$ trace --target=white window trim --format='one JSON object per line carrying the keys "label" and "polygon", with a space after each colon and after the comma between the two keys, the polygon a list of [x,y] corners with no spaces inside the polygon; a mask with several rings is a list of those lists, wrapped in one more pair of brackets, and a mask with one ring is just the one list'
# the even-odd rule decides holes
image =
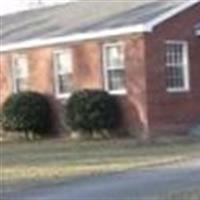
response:
{"label": "white window trim", "polygon": [[[15,72],[16,69],[14,68],[16,68],[15,63],[16,59],[17,59],[21,56],[25,56],[27,60],[28,63],[28,59],[26,54],[24,53],[17,53],[19,54],[15,54],[11,56],[11,61],[12,59],[11,64],[11,69],[12,83],[12,89],[13,93],[18,93],[16,84],[16,80],[17,78]],[[29,67],[27,66],[28,69],[26,70],[29,70]]]}
{"label": "white window trim", "polygon": [[[103,46],[103,68],[104,84],[104,89],[108,92],[113,95],[125,95],[127,94],[127,90],[126,89],[118,90],[111,90],[109,89],[108,72],[110,70],[122,69],[125,70],[125,66],[112,67],[108,67],[110,68],[108,70],[106,63],[107,65],[106,58],[106,49],[109,47],[113,47],[120,46],[122,49],[124,53],[125,51],[125,46],[123,42],[115,42],[111,43],[105,43]],[[123,64],[125,65],[125,63]]]}
{"label": "white window trim", "polygon": [[[189,61],[189,45],[187,41],[179,40],[169,40],[165,42],[167,43],[165,44],[179,44],[183,45],[184,57],[184,63],[183,67],[184,77],[183,76],[184,82],[184,86],[182,87],[176,87],[172,88],[168,87],[167,90],[167,92],[171,93],[184,92],[189,92],[190,90],[190,75],[189,64],[190,66]],[[165,67],[167,67],[166,64],[165,62]]]}
{"label": "white window trim", "polygon": [[11,67],[12,71],[11,69],[12,75],[12,87],[13,93],[17,93],[16,78],[15,71],[14,67],[15,69],[15,60],[17,57],[17,55],[15,54],[13,55],[12,56],[12,60]]}
{"label": "white window trim", "polygon": [[54,86],[55,94],[56,98],[61,99],[66,99],[70,98],[71,94],[72,96],[71,92],[61,94],[59,91],[59,87],[58,74],[57,64],[56,62],[55,55],[60,53],[64,53],[66,49],[69,50],[72,55],[73,58],[72,49],[68,48],[64,48],[62,49],[58,49],[53,51],[53,61],[54,77]]}

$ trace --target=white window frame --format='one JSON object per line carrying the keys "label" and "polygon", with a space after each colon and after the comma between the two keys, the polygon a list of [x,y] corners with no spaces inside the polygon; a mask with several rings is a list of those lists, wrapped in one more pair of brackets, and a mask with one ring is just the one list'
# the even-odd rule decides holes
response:
{"label": "white window frame", "polygon": [[[127,94],[127,90],[126,88],[119,90],[110,90],[109,87],[109,82],[108,77],[109,79],[108,72],[108,71],[113,70],[124,70],[125,72],[125,46],[123,42],[115,42],[111,43],[105,43],[103,46],[103,68],[104,84],[105,90],[109,92],[110,94],[115,95],[125,95]],[[107,57],[106,52],[107,52],[107,48],[109,48],[110,47],[118,47],[122,48],[124,59],[124,61],[123,66],[118,66],[108,67],[107,64],[107,59],[106,61]]]}
{"label": "white window frame", "polygon": [[[189,92],[190,90],[190,78],[189,61],[189,45],[187,41],[179,40],[169,40],[164,44],[169,45],[174,45],[179,44],[177,45],[182,45],[183,49],[183,67],[183,78],[184,86],[182,87],[176,87],[170,88],[172,87],[167,87],[167,92],[171,93],[180,92]],[[169,65],[166,61],[165,66],[166,67],[170,66]],[[167,53],[166,51],[165,54]]]}
{"label": "white window frame", "polygon": [[[67,99],[71,96],[71,92],[64,93],[60,93],[59,91],[59,87],[58,72],[57,63],[55,62],[57,62],[55,58],[56,54],[62,53],[66,53],[64,52],[69,51],[71,55],[71,60],[72,58],[71,62],[73,63],[73,52],[71,48],[65,48],[61,49],[58,49],[53,51],[53,60],[54,76],[54,84],[55,94],[58,99]],[[74,65],[70,66],[73,67],[73,66]]]}
{"label": "white window frame", "polygon": [[[17,59],[23,56],[24,57],[26,58],[27,62],[27,73],[29,73],[29,67],[28,58],[27,54],[23,53],[20,53],[12,55],[12,61],[11,65],[12,71],[12,83],[13,93],[17,93],[22,91],[18,91],[16,83],[16,80],[20,77],[16,77],[16,72],[15,74],[16,70],[16,67],[15,62],[16,64],[16,59]],[[28,76],[30,75],[27,75],[26,79],[28,79]]]}

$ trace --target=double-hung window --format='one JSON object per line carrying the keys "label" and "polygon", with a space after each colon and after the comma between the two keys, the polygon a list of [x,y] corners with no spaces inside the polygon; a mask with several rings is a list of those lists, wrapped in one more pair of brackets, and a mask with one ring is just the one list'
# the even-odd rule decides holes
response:
{"label": "double-hung window", "polygon": [[170,41],[166,42],[166,77],[167,87],[167,91],[172,92],[177,92],[188,91],[189,89],[189,60],[188,43],[183,41]]}
{"label": "double-hung window", "polygon": [[24,54],[17,54],[13,56],[12,68],[13,80],[13,90],[15,93],[27,90],[28,88],[28,60],[26,55]]}
{"label": "double-hung window", "polygon": [[54,52],[54,61],[55,79],[55,88],[56,96],[59,97],[68,97],[72,91],[73,89],[73,76],[72,57],[72,53],[71,49],[64,49],[62,50],[58,50]]}
{"label": "double-hung window", "polygon": [[105,89],[111,93],[116,94],[122,94],[126,93],[125,80],[125,72],[124,53],[124,45],[121,43],[113,43],[111,44],[106,44],[103,46],[103,50],[104,70],[104,75],[105,85]]}

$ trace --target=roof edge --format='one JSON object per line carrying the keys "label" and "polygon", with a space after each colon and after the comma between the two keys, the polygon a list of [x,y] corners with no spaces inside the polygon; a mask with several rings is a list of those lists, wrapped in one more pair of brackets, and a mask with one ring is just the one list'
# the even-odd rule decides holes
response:
{"label": "roof edge", "polygon": [[193,6],[198,3],[200,3],[200,0],[189,0],[189,1],[185,3],[182,5],[178,6],[178,7],[173,9],[168,12],[167,12],[152,20],[148,23],[148,26],[150,26],[152,30],[157,26],[171,18],[187,9]]}
{"label": "roof edge", "polygon": [[[154,19],[145,24],[140,24],[133,26],[128,26],[124,27],[105,30],[98,31],[94,32],[83,33],[75,34],[63,37],[58,37],[46,39],[42,39],[40,38],[32,40],[29,40],[22,42],[11,43],[6,45],[2,45],[2,42],[0,48],[0,52],[6,52],[14,50],[24,49],[37,47],[54,45],[64,43],[78,42],[86,40],[103,38],[117,36],[129,34],[134,33],[151,32],[153,31],[155,27],[174,16],[183,11],[191,7],[200,2],[200,0],[190,0],[182,5],[170,11],[165,13]],[[197,31],[197,35],[199,35],[199,31]]]}
{"label": "roof edge", "polygon": [[45,39],[38,38],[38,39],[24,41],[24,42],[11,43],[6,45],[1,45],[0,50],[0,52],[5,52],[15,50],[31,48],[37,47],[54,45],[63,43],[67,43],[78,42],[86,40],[102,38],[109,37],[124,35],[133,33],[150,32],[152,31],[150,27],[146,25],[142,24],[138,24],[138,25],[118,28],[105,30],[94,32],[83,33],[77,34],[73,34],[68,36]]}

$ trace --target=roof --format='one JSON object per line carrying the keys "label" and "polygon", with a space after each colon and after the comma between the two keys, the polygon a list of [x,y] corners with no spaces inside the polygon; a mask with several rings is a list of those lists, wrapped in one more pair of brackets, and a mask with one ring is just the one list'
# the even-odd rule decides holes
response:
{"label": "roof", "polygon": [[[147,26],[151,20],[154,26],[166,18],[172,16],[178,12],[200,1],[198,0],[146,0],[140,1],[136,0],[118,1],[109,0],[111,1],[96,1],[74,2],[40,9],[36,9],[8,15],[1,16],[1,51],[15,48],[13,44],[23,48],[23,44],[28,42],[30,47],[40,43],[41,45],[57,43],[65,41],[77,40],[80,38],[87,39],[86,35],[90,35],[92,37],[105,36],[119,33],[120,34],[131,32],[136,32],[151,31],[153,26]],[[67,40],[62,40],[64,38]]]}

